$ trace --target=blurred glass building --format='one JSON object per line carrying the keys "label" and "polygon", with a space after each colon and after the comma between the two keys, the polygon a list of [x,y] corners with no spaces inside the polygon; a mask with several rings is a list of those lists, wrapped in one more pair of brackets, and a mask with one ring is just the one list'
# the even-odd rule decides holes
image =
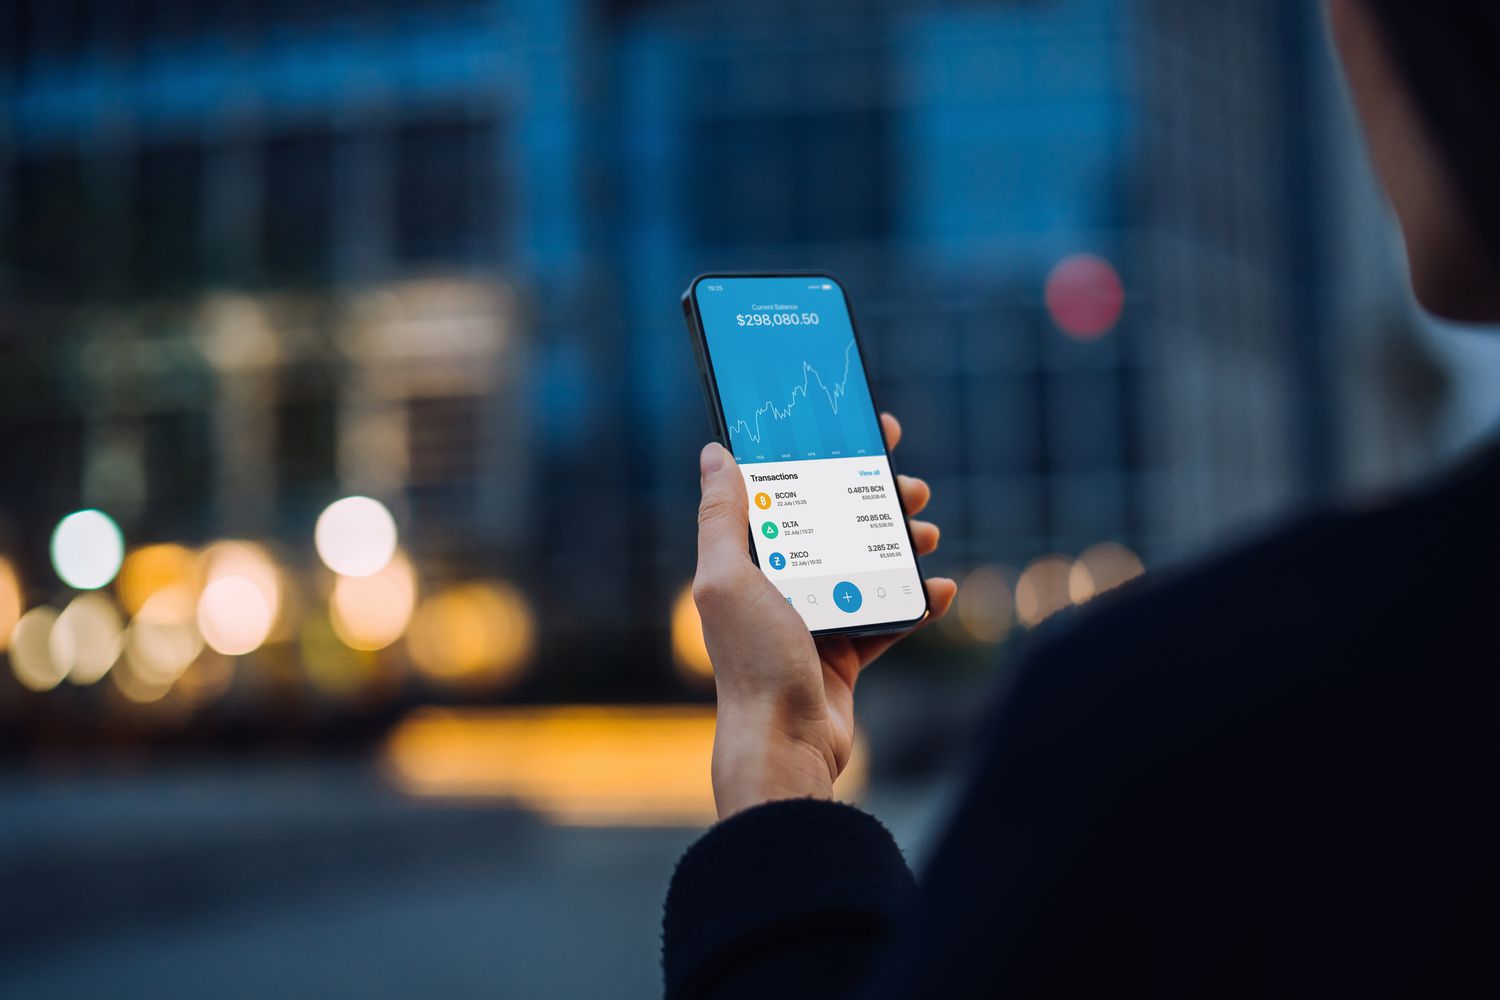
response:
{"label": "blurred glass building", "polygon": [[[852,290],[881,401],[906,424],[901,466],[931,480],[945,544],[930,568],[962,577],[980,565],[975,610],[946,635],[953,644],[1004,637],[1020,569],[1038,557],[1113,542],[1153,566],[1345,485],[1350,441],[1368,436],[1337,400],[1370,391],[1379,373],[1338,365],[1346,349],[1332,259],[1370,199],[1351,201],[1331,150],[1347,143],[1313,9],[1295,0],[1201,4],[1174,0],[977,3],[775,2],[741,5],[473,0],[226,3],[34,1],[5,5],[0,93],[0,543],[32,605],[67,599],[49,564],[47,536],[68,510],[97,506],[117,518],[129,544],[247,539],[266,544],[286,591],[282,621],[226,689],[230,718],[328,720],[437,696],[628,700],[696,697],[674,670],[670,611],[692,571],[696,449],[708,433],[676,298],[694,272],[716,269],[827,268]],[[426,599],[476,583],[510,615],[504,652],[407,672],[413,646],[355,649],[327,612],[332,582],[313,557],[313,525],[324,505],[348,493],[375,496],[393,511]],[[1124,313],[1095,336],[1065,334],[1043,291],[1059,263],[1083,252],[1106,261],[1124,284]],[[1403,434],[1420,425],[1442,378],[1417,352],[1401,404],[1379,412]],[[1362,447],[1359,478],[1377,481],[1400,464]],[[449,634],[472,608],[457,597],[429,613]],[[71,692],[69,719],[89,719],[88,692]],[[479,683],[447,683],[473,667]]]}

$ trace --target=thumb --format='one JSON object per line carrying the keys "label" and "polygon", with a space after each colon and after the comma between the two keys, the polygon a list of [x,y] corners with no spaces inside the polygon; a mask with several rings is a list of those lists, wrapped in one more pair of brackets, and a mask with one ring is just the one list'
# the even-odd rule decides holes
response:
{"label": "thumb", "polygon": [[748,501],[743,475],[728,451],[717,443],[709,443],[700,453],[700,467],[702,496],[699,513],[699,574],[715,576],[738,569],[737,564],[749,564],[748,547]]}

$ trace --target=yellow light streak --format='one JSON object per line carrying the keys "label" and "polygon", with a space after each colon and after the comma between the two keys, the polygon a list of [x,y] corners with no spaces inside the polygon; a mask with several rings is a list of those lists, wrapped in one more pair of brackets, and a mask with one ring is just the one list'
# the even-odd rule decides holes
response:
{"label": "yellow light streak", "polygon": [[[511,800],[565,826],[697,826],[712,822],[715,816],[709,770],[715,718],[711,706],[600,706],[572,705],[540,708],[476,709],[418,709],[393,728],[382,751],[382,769],[397,788],[413,796],[455,799],[495,798]],[[867,779],[867,754],[862,738],[834,791],[843,800],[862,795]]]}

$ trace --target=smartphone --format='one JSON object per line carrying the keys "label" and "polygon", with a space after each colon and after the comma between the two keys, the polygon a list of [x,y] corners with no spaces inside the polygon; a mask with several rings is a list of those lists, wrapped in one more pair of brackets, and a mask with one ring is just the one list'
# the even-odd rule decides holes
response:
{"label": "smartphone", "polygon": [[902,631],[920,622],[929,612],[925,589],[871,392],[853,315],[843,285],[829,274],[813,272],[703,274],[694,279],[681,300],[693,340],[703,389],[718,440],[731,452],[746,481],[751,555],[766,576],[801,615],[814,635],[858,635]]}

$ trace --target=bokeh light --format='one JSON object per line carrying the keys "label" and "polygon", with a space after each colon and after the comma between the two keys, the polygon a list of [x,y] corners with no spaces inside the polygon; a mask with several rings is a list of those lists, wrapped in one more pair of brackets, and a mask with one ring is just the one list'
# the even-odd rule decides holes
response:
{"label": "bokeh light", "polygon": [[397,543],[397,530],[393,517],[385,506],[378,501],[365,496],[350,496],[332,503],[320,514],[315,527],[315,547],[324,564],[340,575],[354,577],[368,576],[381,570],[394,556]]}
{"label": "bokeh light", "polygon": [[307,615],[301,623],[298,639],[298,648],[303,673],[312,686],[325,694],[338,698],[350,698],[368,693],[386,676],[381,671],[381,664],[373,651],[352,647],[338,635],[329,615],[312,613]]}
{"label": "bokeh light", "polygon": [[693,598],[691,584],[687,584],[680,592],[673,603],[671,611],[671,635],[674,660],[680,669],[689,679],[700,680],[713,677],[713,667],[703,636],[700,616]]}
{"label": "bokeh light", "polygon": [[261,302],[248,295],[218,293],[208,297],[203,302],[195,339],[199,350],[214,367],[227,372],[251,371],[275,365],[282,358],[280,341]]}
{"label": "bokeh light", "polygon": [[1119,586],[1143,573],[1144,569],[1140,559],[1127,547],[1111,542],[1102,542],[1087,548],[1071,568],[1069,580],[1070,599],[1075,603],[1081,603],[1096,595]]}
{"label": "bokeh light", "polygon": [[24,597],[18,575],[9,560],[0,556],[0,651],[5,650],[9,643],[10,635],[19,620],[24,609]]}
{"label": "bokeh light", "polygon": [[227,540],[217,542],[207,547],[200,557],[200,574],[205,586],[218,580],[235,577],[249,581],[259,590],[270,611],[273,624],[279,620],[284,609],[286,588],[280,570],[268,550],[259,543],[241,540]]}
{"label": "bokeh light", "polygon": [[498,581],[455,585],[422,602],[412,620],[406,643],[413,663],[429,680],[462,688],[494,688],[514,677],[532,652],[535,628],[532,614],[523,596],[513,587]]}
{"label": "bokeh light", "polygon": [[71,660],[71,651],[64,649],[66,660],[60,664],[54,657],[52,647],[52,634],[59,615],[55,608],[41,605],[23,614],[11,632],[9,658],[13,673],[22,686],[34,691],[45,691],[55,687],[67,674],[67,661]]}
{"label": "bokeh light", "polygon": [[260,587],[243,576],[226,576],[214,580],[205,587],[198,601],[197,623],[204,640],[215,650],[226,655],[242,655],[254,651],[266,641],[275,622],[275,613]]}
{"label": "bokeh light", "polygon": [[124,539],[116,523],[102,511],[89,509],[75,512],[64,517],[55,528],[51,541],[51,557],[55,572],[68,586],[81,590],[93,590],[107,585],[120,570],[124,554]]}
{"label": "bokeh light", "polygon": [[330,615],[332,626],[339,639],[352,648],[362,650],[377,650],[389,646],[401,637],[411,620],[417,598],[417,584],[415,571],[408,557],[399,550],[385,566],[371,575],[358,577],[338,576],[330,600]]}
{"label": "bokeh light", "polygon": [[1034,560],[1021,574],[1015,588],[1015,602],[1017,617],[1026,627],[1033,627],[1072,603],[1068,585],[1073,561],[1059,555],[1047,555]]}
{"label": "bokeh light", "polygon": [[129,553],[125,558],[115,585],[122,606],[128,615],[137,615],[153,595],[170,587],[185,587],[196,589],[199,570],[197,556],[190,548],[174,543],[162,543],[144,546]]}
{"label": "bokeh light", "polygon": [[[196,623],[196,597],[186,586],[176,585],[156,592],[149,598],[126,630],[123,663],[113,674],[123,693],[134,700],[154,700],[150,693],[160,689],[161,693],[183,674],[203,650],[204,641]],[[120,673],[130,673],[132,677],[121,682]]]}
{"label": "bokeh light", "polygon": [[195,619],[198,593],[196,588],[179,584],[164,588],[151,595],[136,612],[133,623],[168,624],[190,623]]}
{"label": "bokeh light", "polygon": [[120,615],[112,601],[98,593],[88,592],[78,596],[65,607],[53,626],[49,641],[52,661],[65,675],[69,682],[80,685],[88,685],[97,682],[113,667],[122,650],[124,625]]}
{"label": "bokeh light", "polygon": [[221,698],[231,689],[235,675],[235,662],[233,658],[209,652],[196,657],[173,685],[174,696],[180,696],[187,707],[196,708]]}
{"label": "bokeh light", "polygon": [[976,642],[998,643],[1006,637],[1013,623],[1013,595],[1004,570],[995,566],[982,566],[972,571],[961,583],[957,597],[957,616],[965,633]]}
{"label": "bokeh light", "polygon": [[161,700],[169,691],[173,682],[169,680],[165,681],[153,680],[142,676],[133,669],[118,669],[111,672],[110,678],[117,690],[128,700],[137,704],[149,704]]}
{"label": "bokeh light", "polygon": [[1081,604],[1091,599],[1096,592],[1092,576],[1081,561],[1074,561],[1068,570],[1067,583],[1067,594],[1068,602],[1074,604]]}
{"label": "bokeh light", "polygon": [[1124,286],[1114,267],[1106,260],[1094,254],[1080,253],[1063,258],[1052,269],[1045,283],[1045,304],[1052,321],[1063,331],[1078,340],[1094,340],[1108,333],[1118,321],[1123,310],[1124,300]]}

